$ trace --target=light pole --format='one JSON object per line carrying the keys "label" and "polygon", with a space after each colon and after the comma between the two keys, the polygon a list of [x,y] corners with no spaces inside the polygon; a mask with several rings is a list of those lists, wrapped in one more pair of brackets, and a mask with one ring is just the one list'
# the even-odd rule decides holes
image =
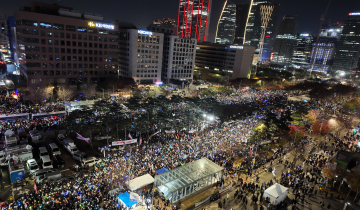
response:
{"label": "light pole", "polygon": [[51,90],[51,103],[52,105],[53,97],[53,91],[54,87],[52,85]]}
{"label": "light pole", "polygon": [[103,90],[103,100],[104,98],[104,89],[103,88],[99,88]]}

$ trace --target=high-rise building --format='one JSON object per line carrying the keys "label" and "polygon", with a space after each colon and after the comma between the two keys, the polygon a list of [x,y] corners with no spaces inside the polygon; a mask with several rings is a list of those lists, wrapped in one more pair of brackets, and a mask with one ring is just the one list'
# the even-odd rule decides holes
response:
{"label": "high-rise building", "polygon": [[147,30],[154,32],[157,32],[172,35],[176,33],[177,25],[175,20],[173,19],[167,18],[162,19],[164,20],[154,20],[147,28]]}
{"label": "high-rise building", "polygon": [[118,40],[118,28],[112,23],[107,23],[103,22],[103,17],[99,15],[75,11],[71,8],[62,6],[55,4],[48,4],[40,2],[33,2],[30,7],[25,7],[15,14],[14,20],[9,18],[9,22],[13,38],[12,40],[13,50],[15,61],[20,64],[20,74],[27,78],[28,85],[38,85],[45,82],[51,83],[62,84],[76,87],[85,88],[89,85],[96,84],[106,77],[118,77],[118,55],[119,51]]}
{"label": "high-rise building", "polygon": [[293,48],[293,53],[291,61],[292,67],[305,70],[308,69],[310,61],[311,54],[314,42],[314,37],[312,34],[304,33],[302,34],[298,34],[295,41]]}
{"label": "high-rise building", "polygon": [[177,80],[191,82],[193,79],[194,70],[195,62],[195,56],[196,52],[197,40],[193,38],[185,38],[173,35],[165,35],[164,40],[164,44],[162,70],[162,78],[166,80],[167,83],[172,82],[169,80]]}
{"label": "high-rise building", "polygon": [[273,46],[276,38],[276,29],[278,17],[279,8],[280,4],[274,4],[274,7],[267,26],[263,43],[263,48],[262,52],[261,63],[269,63]]}
{"label": "high-rise building", "polygon": [[209,29],[210,22],[211,6],[212,0],[179,0],[178,21],[176,35],[181,37],[188,38],[194,38],[200,41],[207,41]]}
{"label": "high-rise building", "polygon": [[205,71],[209,71],[209,73],[219,74],[226,77],[230,80],[241,78],[246,78],[251,68],[252,64],[252,59],[254,55],[255,47],[247,45],[237,45],[219,44],[215,44],[207,42],[197,43],[196,51],[195,64],[195,70],[200,72]]}
{"label": "high-rise building", "polygon": [[8,29],[9,30],[7,18],[6,16],[0,16],[0,59],[4,59],[2,60],[8,59],[9,49],[9,39],[8,35],[9,33]]}
{"label": "high-rise building", "polygon": [[119,75],[126,77],[132,77],[137,84],[153,84],[161,81],[161,74],[163,51],[163,46],[164,34],[155,32],[133,29],[119,28]]}
{"label": "high-rise building", "polygon": [[295,16],[287,15],[285,15],[282,20],[279,27],[273,48],[273,54],[271,62],[275,64],[287,66],[291,64],[291,60],[293,52],[293,47],[295,43],[296,39],[297,27],[297,21]]}
{"label": "high-rise building", "polygon": [[323,27],[320,34],[319,41],[316,47],[315,46],[316,43],[313,43],[311,55],[310,53],[310,64],[308,68],[312,70],[313,71],[317,71],[326,73],[330,70],[333,63],[333,60],[334,56],[341,33],[343,28],[342,25],[337,23],[332,25],[324,26]]}
{"label": "high-rise building", "polygon": [[237,5],[229,0],[227,0],[224,5],[218,24],[216,36],[216,42],[223,44],[231,43],[252,45],[257,48],[255,52],[256,56],[255,63],[260,62],[262,59],[263,51],[265,50],[264,60],[269,60],[271,52],[271,48],[275,39],[275,27],[277,19],[278,5],[272,4],[271,1],[263,0],[252,0],[250,5],[245,4]]}
{"label": "high-rise building", "polygon": [[244,39],[246,26],[247,22],[247,18],[249,14],[249,10],[250,6],[249,4],[240,4],[236,6],[236,16],[235,29],[235,33],[234,44],[238,44],[243,45],[244,43]]}
{"label": "high-rise building", "polygon": [[231,44],[234,42],[235,34],[236,14],[236,4],[235,4],[229,0],[226,0],[220,17],[218,22],[215,39],[216,43],[223,44]]}
{"label": "high-rise building", "polygon": [[350,70],[357,69],[359,60],[360,52],[360,12],[356,13],[349,13],[344,23],[343,27],[334,58],[334,62],[332,67],[332,71],[344,71],[349,72]]}

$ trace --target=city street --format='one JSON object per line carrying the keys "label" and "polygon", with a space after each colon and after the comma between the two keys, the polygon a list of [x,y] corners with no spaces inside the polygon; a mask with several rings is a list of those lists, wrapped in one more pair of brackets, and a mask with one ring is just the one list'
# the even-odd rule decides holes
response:
{"label": "city street", "polygon": [[[214,201],[205,205],[201,205],[195,209],[218,209],[218,202],[226,200],[226,205],[221,209],[228,210],[240,210],[245,209],[252,210],[256,210],[260,209],[260,206],[266,207],[265,203],[256,202],[252,202],[252,193],[247,193],[246,195],[248,202],[246,206],[243,202],[237,199],[234,199],[234,195],[238,187],[234,187],[229,191],[225,192],[220,200]],[[324,194],[320,192],[318,186],[314,186],[318,193],[310,198],[307,195],[303,203],[299,201],[296,205],[297,208],[301,210],[321,210],[320,202],[325,202],[325,206],[329,204],[333,207],[330,209],[343,209],[344,204],[335,199],[325,198]],[[257,183],[260,185],[265,182],[269,182],[270,180],[274,179],[272,172],[267,172],[261,171],[258,175],[261,180]],[[275,165],[276,173],[275,177],[278,181],[280,179],[282,172],[286,171],[285,165],[279,163],[277,158]],[[288,209],[292,208],[291,202],[295,197],[291,188],[289,188],[288,192],[288,197],[286,201],[288,204]],[[309,152],[313,146],[312,144],[306,146],[304,155],[306,159],[309,154]],[[252,182],[256,182],[256,177],[252,175],[252,178],[244,181],[248,183]],[[293,161],[293,156],[292,154],[283,160]],[[310,167],[305,164],[304,169],[306,172]],[[298,160],[296,164],[298,165],[302,165],[302,161]],[[229,199],[227,198],[229,194]]]}

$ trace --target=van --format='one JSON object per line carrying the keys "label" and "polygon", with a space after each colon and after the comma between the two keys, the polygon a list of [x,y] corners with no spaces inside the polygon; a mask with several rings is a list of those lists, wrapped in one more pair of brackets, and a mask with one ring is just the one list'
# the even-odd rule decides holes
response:
{"label": "van", "polygon": [[35,181],[38,183],[40,183],[46,180],[47,181],[52,181],[61,179],[62,175],[61,177],[61,172],[57,171],[52,171],[54,172],[48,172],[42,175],[35,178]]}
{"label": "van", "polygon": [[61,155],[60,149],[58,147],[55,143],[51,143],[50,145],[49,143],[48,149],[51,156],[57,155]]}
{"label": "van", "polygon": [[74,152],[76,152],[78,151],[78,149],[74,143],[71,139],[65,139],[64,142],[64,146],[73,156]]}
{"label": "van", "polygon": [[65,142],[64,143],[65,137],[63,134],[58,134],[57,139],[58,142],[63,145]]}
{"label": "van", "polygon": [[36,144],[37,143],[39,143],[43,141],[42,137],[38,131],[37,130],[33,130],[28,133],[30,134],[29,138],[32,142]]}
{"label": "van", "polygon": [[53,172],[55,172],[55,170],[51,168],[46,168],[44,169],[40,169],[35,171],[34,173],[34,177],[35,181],[37,181],[43,179],[45,174]]}
{"label": "van", "polygon": [[13,137],[5,136],[5,142],[7,147],[12,147],[17,146],[18,140],[17,142],[17,137],[11,136]]}
{"label": "van", "polygon": [[81,161],[83,159],[89,158],[88,157],[84,152],[76,151],[78,152],[74,152],[73,157],[75,160]]}
{"label": "van", "polygon": [[44,156],[50,157],[49,156],[49,154],[46,148],[44,147],[40,147],[39,150],[39,154],[40,158]]}
{"label": "van", "polygon": [[40,159],[41,164],[43,169],[48,168],[53,168],[52,162],[51,161],[49,157],[47,156],[42,156]]}
{"label": "van", "polygon": [[101,163],[101,159],[100,158],[90,157],[89,158],[83,159],[79,162],[81,162],[81,166],[84,167],[91,167],[95,165],[95,164],[99,164]]}

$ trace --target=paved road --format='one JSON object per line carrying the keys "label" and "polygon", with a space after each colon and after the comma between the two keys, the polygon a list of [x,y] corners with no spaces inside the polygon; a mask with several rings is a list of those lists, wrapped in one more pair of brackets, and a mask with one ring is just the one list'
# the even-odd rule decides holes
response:
{"label": "paved road", "polygon": [[[261,205],[266,206],[258,201],[255,203],[251,202],[252,194],[250,193],[247,194],[248,203],[245,207],[244,203],[234,198],[234,194],[237,188],[233,188],[230,192],[224,194],[220,201],[226,198],[226,204],[222,209],[229,210],[259,210]],[[306,197],[304,202],[297,203],[296,207],[301,210],[320,210],[325,209],[320,207],[320,201],[325,202],[326,205],[329,204],[332,206],[330,209],[339,209],[337,210],[343,209],[344,204],[341,203],[334,199],[325,199],[323,194],[318,193],[317,195],[310,198]],[[268,182],[275,177],[271,172],[263,172],[259,174],[260,182],[258,183]],[[275,163],[276,173],[276,178],[279,180],[283,171],[286,170],[283,164]],[[219,200],[209,204],[205,206],[201,206],[196,209],[216,209],[218,205]],[[289,188],[289,192],[287,201],[290,202],[290,199],[294,199],[294,194],[292,194],[292,188]],[[309,151],[312,147],[311,144],[305,148],[305,157],[308,155]],[[285,159],[289,161],[293,161],[293,156],[291,155]],[[255,177],[246,181],[246,182],[255,181]],[[309,168],[305,164],[304,169],[306,170]],[[298,161],[297,164],[302,164],[302,161]],[[229,199],[227,199],[227,194],[229,194]],[[288,209],[291,209],[291,206],[288,206]],[[275,161],[278,162],[278,160]]]}
{"label": "paved road", "polygon": [[[81,163],[73,159],[71,154],[60,144],[56,141],[55,136],[55,130],[48,130],[45,132],[41,129],[40,133],[42,137],[46,140],[38,144],[34,144],[32,145],[35,152],[33,153],[35,158],[38,163],[41,161],[37,152],[39,147],[45,147],[51,143],[56,143],[57,145],[60,149],[62,158],[64,159],[66,166],[65,168],[60,169],[63,177],[69,175],[73,173],[72,169],[74,164],[79,164]],[[5,189],[3,190],[0,189],[0,201],[4,201],[8,199],[8,198],[11,194],[10,188],[10,178],[9,171],[8,167],[2,167],[2,173]],[[85,148],[78,146],[79,150],[85,152],[87,152],[86,148]],[[33,188],[33,182],[30,182],[28,186],[26,187],[30,189]],[[26,177],[29,177],[29,173],[27,168],[25,166],[25,169]]]}

